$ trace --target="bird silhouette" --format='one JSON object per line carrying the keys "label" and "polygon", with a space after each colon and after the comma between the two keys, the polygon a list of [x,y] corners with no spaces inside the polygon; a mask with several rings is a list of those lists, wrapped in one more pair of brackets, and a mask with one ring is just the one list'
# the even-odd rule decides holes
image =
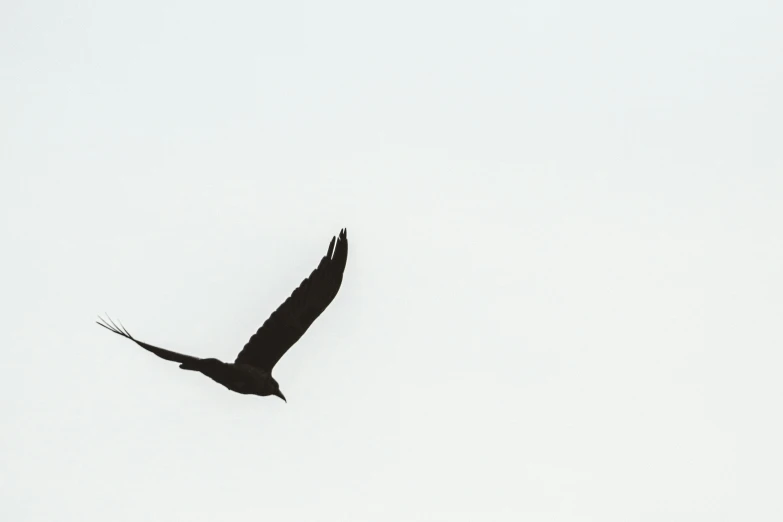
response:
{"label": "bird silhouette", "polygon": [[105,320],[99,317],[97,324],[115,333],[133,341],[141,347],[163,359],[180,363],[179,367],[185,370],[198,371],[236,393],[263,396],[275,395],[287,402],[271,372],[276,364],[290,348],[294,345],[334,299],[341,285],[347,260],[348,246],[346,229],[342,229],[337,238],[333,237],[327,251],[317,267],[269,317],[245,345],[232,364],[213,358],[200,358],[171,351],[142,342],[133,337],[121,323],[117,324],[109,318]]}

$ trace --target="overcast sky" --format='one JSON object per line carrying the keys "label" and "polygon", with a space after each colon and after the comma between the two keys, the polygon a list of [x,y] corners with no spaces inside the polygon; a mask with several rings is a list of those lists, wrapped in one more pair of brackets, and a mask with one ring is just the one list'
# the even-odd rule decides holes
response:
{"label": "overcast sky", "polygon": [[[11,521],[157,521],[272,520],[276,522],[687,521],[781,520],[783,318],[783,2],[728,1],[288,2],[69,2],[8,0],[0,8],[0,272],[1,426],[0,519]],[[341,227],[348,227],[350,250],[344,283],[335,301],[274,370],[288,401],[233,394],[203,376],[182,370],[93,324],[97,314],[107,312],[143,341],[195,355],[231,361],[250,336],[316,265]]]}

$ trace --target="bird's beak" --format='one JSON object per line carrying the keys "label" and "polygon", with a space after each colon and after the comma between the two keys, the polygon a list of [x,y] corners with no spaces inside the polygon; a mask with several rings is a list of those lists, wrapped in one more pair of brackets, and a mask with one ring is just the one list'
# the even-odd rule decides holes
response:
{"label": "bird's beak", "polygon": [[287,401],[285,397],[282,393],[281,391],[277,390],[278,391],[274,394],[283,400],[287,403]]}

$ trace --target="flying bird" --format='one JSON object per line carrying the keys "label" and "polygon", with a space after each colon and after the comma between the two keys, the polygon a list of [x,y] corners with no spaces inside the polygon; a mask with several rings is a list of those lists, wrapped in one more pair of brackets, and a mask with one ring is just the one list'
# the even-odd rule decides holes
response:
{"label": "flying bird", "polygon": [[141,347],[163,359],[179,363],[181,369],[200,372],[232,391],[242,394],[265,396],[274,395],[287,402],[277,382],[271,375],[273,368],[288,350],[295,344],[335,298],[342,283],[348,253],[347,230],[343,228],[337,237],[333,237],[326,253],[317,267],[269,317],[244,346],[233,363],[223,362],[215,358],[200,358],[171,351],[142,342],[133,337],[121,323],[117,324],[109,318],[107,321],[99,317],[97,324],[115,333],[133,341]]}

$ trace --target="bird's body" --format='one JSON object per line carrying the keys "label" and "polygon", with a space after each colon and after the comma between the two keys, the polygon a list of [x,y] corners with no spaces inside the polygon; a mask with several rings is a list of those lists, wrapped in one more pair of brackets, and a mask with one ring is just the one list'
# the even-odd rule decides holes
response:
{"label": "bird's body", "polygon": [[270,373],[247,364],[226,363],[214,358],[200,360],[194,363],[180,363],[180,368],[199,372],[230,390],[241,394],[265,396],[274,395],[280,396],[279,386]]}
{"label": "bird's body", "polygon": [[264,323],[245,345],[232,364],[213,358],[200,358],[160,348],[137,340],[122,326],[110,321],[99,320],[98,325],[133,341],[146,350],[164,359],[180,363],[180,368],[201,373],[230,390],[241,394],[265,396],[274,395],[286,400],[277,382],[271,375],[274,366],[293,344],[297,342],[315,320],[334,299],[341,285],[347,258],[347,231],[343,229],[338,238],[332,238],[328,251],[317,267]]}

